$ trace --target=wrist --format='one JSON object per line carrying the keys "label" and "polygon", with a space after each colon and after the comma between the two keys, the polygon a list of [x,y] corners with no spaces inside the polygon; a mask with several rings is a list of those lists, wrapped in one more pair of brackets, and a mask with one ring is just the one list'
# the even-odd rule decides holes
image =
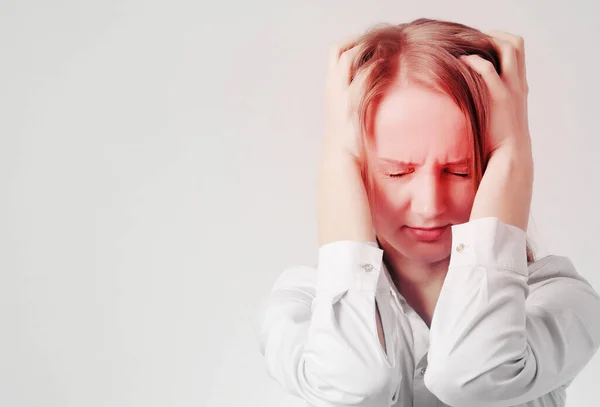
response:
{"label": "wrist", "polygon": [[362,175],[361,166],[357,158],[342,151],[335,151],[322,154],[319,160],[319,172],[318,170],[320,181],[323,182],[322,178],[327,179],[328,186],[335,188],[335,184],[339,182],[348,182],[349,179],[353,179]]}
{"label": "wrist", "polygon": [[492,165],[500,167],[504,169],[507,176],[519,173],[519,176],[524,176],[532,181],[533,181],[533,173],[534,169],[532,152],[530,144],[520,143],[512,143],[504,145],[493,152],[488,162],[488,168]]}
{"label": "wrist", "polygon": [[529,137],[520,139],[516,138],[513,138],[506,141],[497,148],[491,155],[499,154],[505,156],[518,157],[519,159],[530,158],[532,157],[532,146],[531,141]]}
{"label": "wrist", "polygon": [[348,152],[342,149],[326,148],[321,151],[320,157],[320,164],[327,166],[352,165],[359,167],[359,159],[355,156]]}
{"label": "wrist", "polygon": [[530,152],[526,147],[513,145],[505,145],[493,152],[489,160],[474,201],[471,213],[471,220],[484,217],[497,217],[504,223],[519,227],[526,232],[532,195],[533,177],[533,163]]}
{"label": "wrist", "polygon": [[368,241],[374,241],[375,239],[368,199],[361,175],[360,166],[355,157],[342,152],[326,153],[321,155],[318,182],[318,207],[319,241],[320,245],[339,240]]}

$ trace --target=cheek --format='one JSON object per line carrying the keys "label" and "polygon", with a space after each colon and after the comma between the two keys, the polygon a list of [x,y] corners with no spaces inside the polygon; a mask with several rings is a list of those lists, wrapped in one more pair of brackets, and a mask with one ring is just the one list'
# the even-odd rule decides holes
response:
{"label": "cheek", "polygon": [[373,192],[373,197],[377,203],[377,207],[380,212],[388,212],[400,207],[407,201],[406,186],[401,186],[397,181],[396,183],[385,180],[376,180]]}
{"label": "cheek", "polygon": [[447,200],[447,204],[453,211],[460,212],[470,212],[475,198],[474,185],[472,182],[466,182],[464,183],[456,184],[448,188]]}
{"label": "cheek", "polygon": [[397,184],[383,181],[376,185],[372,195],[374,199],[370,200],[370,206],[372,210],[373,221],[377,230],[383,232],[394,230],[398,225],[403,223],[407,209],[408,209],[410,200],[405,188]]}

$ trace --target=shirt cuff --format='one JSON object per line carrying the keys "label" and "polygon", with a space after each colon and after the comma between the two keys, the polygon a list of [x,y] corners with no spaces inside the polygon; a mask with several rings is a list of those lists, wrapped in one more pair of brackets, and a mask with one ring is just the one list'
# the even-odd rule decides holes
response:
{"label": "shirt cuff", "polygon": [[319,248],[317,269],[316,288],[316,294],[323,293],[337,295],[352,289],[375,294],[376,292],[383,261],[383,251],[375,242],[361,242],[348,240],[328,243]]}
{"label": "shirt cuff", "polygon": [[515,226],[503,223],[496,217],[477,218],[466,223],[452,225],[452,249],[449,267],[466,266],[482,266],[486,268],[494,268],[514,271],[524,276],[528,276],[528,270],[526,248],[526,232]]}

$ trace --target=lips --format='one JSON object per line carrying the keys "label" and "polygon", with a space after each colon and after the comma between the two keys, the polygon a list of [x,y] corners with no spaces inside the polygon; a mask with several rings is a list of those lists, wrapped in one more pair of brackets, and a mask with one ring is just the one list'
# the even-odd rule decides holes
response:
{"label": "lips", "polygon": [[444,233],[449,229],[449,225],[439,227],[431,228],[419,228],[406,226],[406,229],[411,236],[417,240],[425,242],[432,242],[440,239]]}
{"label": "lips", "polygon": [[419,230],[433,230],[445,228],[445,227],[449,225],[445,225],[441,226],[427,228],[413,227],[406,226],[412,229]]}

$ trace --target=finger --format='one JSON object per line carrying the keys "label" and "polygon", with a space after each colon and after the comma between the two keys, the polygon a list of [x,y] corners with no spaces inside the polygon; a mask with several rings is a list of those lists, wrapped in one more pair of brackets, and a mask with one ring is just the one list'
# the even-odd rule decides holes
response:
{"label": "finger", "polygon": [[[359,124],[360,115],[364,114],[359,111],[360,104],[367,92],[367,86],[372,79],[378,67],[380,66],[379,61],[372,61],[365,67],[359,69],[347,90],[348,112],[353,119],[355,126]],[[357,126],[358,131],[363,130],[358,127]]]}
{"label": "finger", "polygon": [[518,82],[521,88],[527,88],[526,69],[525,49],[523,37],[513,34],[502,31],[497,30],[493,30],[486,33],[491,36],[493,40],[500,40],[511,44],[516,51],[517,66],[517,70]]}
{"label": "finger", "polygon": [[366,84],[371,75],[372,72],[377,64],[373,62],[366,68],[358,69],[348,88],[348,94],[350,101],[350,108],[355,111],[361,99],[365,92],[366,88]]}
{"label": "finger", "polygon": [[345,91],[352,80],[353,66],[358,56],[361,51],[362,47],[358,46],[354,46],[341,54],[337,60],[330,63],[328,75],[329,79],[331,85],[340,90]]}
{"label": "finger", "polygon": [[329,66],[332,67],[336,66],[339,59],[342,54],[349,49],[353,48],[358,42],[358,38],[350,38],[346,40],[332,45],[329,50]]}
{"label": "finger", "polygon": [[507,89],[503,81],[497,73],[495,68],[491,62],[478,56],[473,54],[460,57],[460,59],[466,63],[482,77],[486,84],[493,98],[502,98],[506,96]]}
{"label": "finger", "polygon": [[521,73],[525,73],[526,67],[525,61],[526,61],[525,55],[525,51],[524,38],[521,36],[497,30],[491,30],[487,34],[504,40],[510,42],[514,46],[517,51],[519,63],[519,69]]}
{"label": "finger", "polygon": [[357,45],[343,52],[340,56],[336,67],[337,71],[337,75],[342,79],[343,85],[348,86],[352,80],[353,73],[353,68],[357,59],[362,51],[364,47]]}
{"label": "finger", "polygon": [[500,76],[509,88],[517,90],[521,88],[521,80],[518,66],[517,55],[517,51],[511,43],[497,37],[492,37],[491,40],[495,45],[500,55],[501,65],[501,72]]}
{"label": "finger", "polygon": [[365,142],[363,130],[361,123],[361,113],[359,110],[360,104],[366,93],[366,87],[376,64],[372,63],[366,67],[360,68],[355,74],[351,82],[346,91],[346,95],[345,99],[347,104],[346,106],[348,115],[350,119],[354,133],[354,142],[353,147],[354,155],[358,158],[361,147]]}

